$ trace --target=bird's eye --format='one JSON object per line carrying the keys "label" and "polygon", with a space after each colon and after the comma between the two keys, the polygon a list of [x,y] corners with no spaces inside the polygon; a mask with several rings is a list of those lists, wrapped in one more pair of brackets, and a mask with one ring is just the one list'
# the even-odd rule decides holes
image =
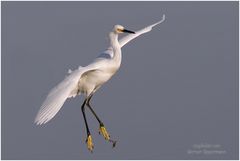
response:
{"label": "bird's eye", "polygon": [[123,32],[121,28],[120,30],[118,27],[117,31],[119,32]]}

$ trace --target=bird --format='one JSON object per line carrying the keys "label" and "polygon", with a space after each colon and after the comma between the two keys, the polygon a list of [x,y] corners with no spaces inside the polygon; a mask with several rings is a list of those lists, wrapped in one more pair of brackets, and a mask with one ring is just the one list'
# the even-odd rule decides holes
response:
{"label": "bird", "polygon": [[[99,132],[104,138],[106,140],[112,143],[114,148],[116,144],[116,141],[111,139],[109,134],[104,125],[102,121],[95,112],[91,106],[90,101],[95,92],[105,83],[117,72],[120,67],[122,58],[122,54],[121,49],[125,45],[132,40],[137,37],[152,30],[153,27],[161,23],[165,20],[165,15],[163,15],[161,20],[155,23],[137,31],[131,31],[126,29],[121,25],[115,25],[112,30],[109,34],[110,45],[105,51],[101,52],[99,56],[90,64],[84,67],[80,66],[75,70],[69,70],[67,75],[63,81],[62,81],[52,89],[51,89],[42,105],[41,106],[35,118],[34,123],[39,126],[48,122],[56,115],[63,105],[65,101],[69,98],[73,98],[81,94],[84,95],[84,100],[81,106],[81,109],[84,120],[87,136],[86,140],[87,148],[90,152],[93,152],[94,145],[92,139],[85,112],[86,107],[90,109],[90,110],[97,120],[99,124]],[[123,33],[127,33],[129,34],[118,40],[118,36]]]}

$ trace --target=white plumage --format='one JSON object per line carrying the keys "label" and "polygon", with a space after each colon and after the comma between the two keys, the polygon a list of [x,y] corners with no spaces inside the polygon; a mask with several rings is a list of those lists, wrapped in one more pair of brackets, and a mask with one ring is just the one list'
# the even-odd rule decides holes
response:
{"label": "white plumage", "polygon": [[83,93],[87,97],[92,94],[114,75],[120,66],[121,62],[121,48],[130,41],[135,38],[147,32],[151,31],[152,28],[165,20],[165,14],[161,21],[135,32],[135,34],[130,34],[124,37],[118,41],[117,38],[118,33],[117,32],[123,26],[115,26],[116,32],[111,32],[110,37],[110,47],[99,55],[95,61],[87,66],[83,67],[80,66],[79,68],[73,71],[69,70],[68,72],[69,74],[66,78],[50,91],[46,99],[43,103],[35,119],[35,123],[39,125],[44,124],[51,120],[57,113],[60,110],[67,98],[74,97],[79,94]]}

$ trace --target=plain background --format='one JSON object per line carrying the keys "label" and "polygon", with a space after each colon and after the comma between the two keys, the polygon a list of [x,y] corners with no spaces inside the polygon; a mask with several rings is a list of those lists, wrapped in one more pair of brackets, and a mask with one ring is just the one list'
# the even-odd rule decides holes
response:
{"label": "plain background", "polygon": [[[238,159],[238,125],[238,2],[2,2],[2,8],[2,159]],[[80,108],[83,98],[71,99],[66,102],[61,110],[52,121],[43,126],[35,126],[32,121],[50,89],[64,78],[69,68],[74,69],[80,65],[84,66],[91,62],[98,54],[108,46],[108,33],[115,24],[120,24],[131,30],[137,30],[156,22],[162,18],[162,14],[166,14],[166,21],[150,32],[132,41],[122,49],[123,55],[122,65],[117,74],[96,93],[92,100],[92,104],[98,114],[105,124],[113,139],[118,140],[116,148],[112,149],[111,144],[106,142],[98,133],[98,124],[88,109],[87,115],[95,146],[94,153],[88,152],[85,142],[86,136],[84,123]],[[188,154],[189,149],[201,144],[220,145],[220,148],[210,150],[224,150],[225,154]]]}

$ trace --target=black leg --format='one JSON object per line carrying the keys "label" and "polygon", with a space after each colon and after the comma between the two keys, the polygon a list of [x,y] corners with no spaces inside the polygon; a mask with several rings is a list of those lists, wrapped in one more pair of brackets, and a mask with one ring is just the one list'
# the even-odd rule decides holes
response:
{"label": "black leg", "polygon": [[82,112],[84,119],[87,133],[88,137],[90,134],[90,132],[86,118],[85,111],[85,105],[87,101],[87,99],[85,99],[81,107]]}
{"label": "black leg", "polygon": [[103,124],[101,120],[99,118],[95,112],[92,108],[90,104],[90,101],[93,95],[90,95],[87,99],[86,104],[89,108],[95,117],[98,121],[101,127],[102,125],[103,127]]}
{"label": "black leg", "polygon": [[81,108],[83,115],[85,123],[87,134],[87,140],[86,138],[87,148],[92,152],[93,152],[94,144],[93,146],[92,139],[89,128],[88,127],[87,121],[85,113],[85,106],[87,99],[85,99],[81,107]]}
{"label": "black leg", "polygon": [[118,141],[112,140],[111,141],[110,136],[106,130],[103,123],[99,118],[95,112],[92,108],[90,104],[90,101],[93,95],[91,94],[86,100],[86,104],[89,108],[95,117],[98,121],[100,125],[100,129],[99,134],[102,133],[102,134],[106,140],[107,140],[113,144],[113,148],[114,147],[116,146],[116,142]]}

